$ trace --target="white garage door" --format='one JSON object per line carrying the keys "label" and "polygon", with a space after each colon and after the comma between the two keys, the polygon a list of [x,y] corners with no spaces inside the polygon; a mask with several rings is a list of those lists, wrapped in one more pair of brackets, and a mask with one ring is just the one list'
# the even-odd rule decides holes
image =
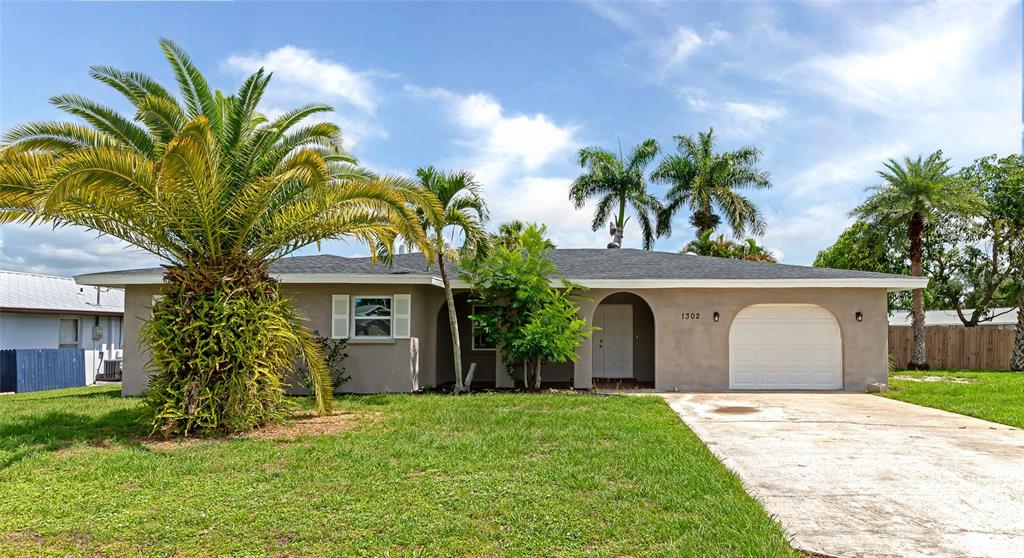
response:
{"label": "white garage door", "polygon": [[842,344],[839,326],[831,312],[815,305],[781,305],[767,304],[747,307],[736,316],[730,331],[730,389],[803,389],[830,390],[842,388]]}

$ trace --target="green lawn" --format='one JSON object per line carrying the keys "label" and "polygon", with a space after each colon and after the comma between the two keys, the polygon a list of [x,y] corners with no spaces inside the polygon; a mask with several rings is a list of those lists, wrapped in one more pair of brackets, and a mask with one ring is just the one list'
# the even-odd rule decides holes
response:
{"label": "green lawn", "polygon": [[338,398],[337,410],[350,415],[353,428],[335,434],[153,445],[138,440],[139,402],[108,388],[84,388],[47,393],[0,396],[0,555],[140,555],[423,556],[797,556],[776,524],[659,398],[621,396],[488,394],[464,397],[395,395]]}
{"label": "green lawn", "polygon": [[976,417],[1024,429],[1024,373],[961,371],[929,371],[920,373],[894,372],[890,377],[890,384],[894,389],[883,395],[890,398]]}

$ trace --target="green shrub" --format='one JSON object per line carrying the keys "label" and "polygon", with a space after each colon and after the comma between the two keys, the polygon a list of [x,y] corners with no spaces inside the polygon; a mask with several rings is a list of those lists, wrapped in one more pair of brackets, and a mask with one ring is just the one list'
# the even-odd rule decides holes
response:
{"label": "green shrub", "polygon": [[[347,348],[348,339],[343,338],[339,339],[334,339],[321,335],[318,330],[314,330],[313,334],[324,356],[334,389],[336,390],[342,385],[351,379],[347,372],[345,365],[345,361],[348,357]],[[312,392],[312,388],[307,381],[305,386]],[[301,378],[308,378],[308,375],[302,375]]]}
{"label": "green shrub", "polygon": [[160,298],[155,299],[152,318],[141,329],[141,342],[150,348],[150,366],[154,370],[145,399],[149,409],[149,420],[152,430],[165,436],[236,432],[258,427],[283,417],[289,412],[283,389],[285,375],[294,370],[299,356],[310,364],[306,373],[321,375],[322,385],[330,386],[322,354],[312,334],[297,324],[299,317],[291,302],[280,294],[277,281],[267,275],[265,264],[227,268],[208,266],[189,268],[171,267],[166,273]]}

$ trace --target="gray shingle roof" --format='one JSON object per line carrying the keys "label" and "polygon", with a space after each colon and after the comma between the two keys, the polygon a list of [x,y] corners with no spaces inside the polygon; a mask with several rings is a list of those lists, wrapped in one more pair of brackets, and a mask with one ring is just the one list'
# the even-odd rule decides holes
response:
{"label": "gray shingle roof", "polygon": [[[908,277],[881,273],[755,262],[666,252],[625,249],[557,249],[551,255],[560,273],[571,279],[582,280],[774,280],[800,279],[904,279]],[[329,255],[296,256],[282,259],[273,263],[270,270],[276,274],[350,274],[415,275],[432,276],[436,272],[425,263],[422,253],[396,255],[391,265],[374,264],[369,257],[351,258]],[[79,277],[91,283],[110,275],[162,275],[161,267],[94,274]]]}
{"label": "gray shingle roof", "polygon": [[37,310],[50,312],[57,311],[86,314],[107,313],[123,313],[124,305],[124,291],[120,289],[100,288],[98,305],[96,288],[79,286],[72,278],[6,271],[0,271],[0,308],[17,311]]}

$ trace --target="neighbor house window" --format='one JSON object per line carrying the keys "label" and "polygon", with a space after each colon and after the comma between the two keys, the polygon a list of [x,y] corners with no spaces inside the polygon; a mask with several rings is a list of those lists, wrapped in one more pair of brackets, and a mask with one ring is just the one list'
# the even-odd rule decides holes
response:
{"label": "neighbor house window", "polygon": [[79,348],[79,320],[76,318],[60,318],[59,323],[59,348]]}
{"label": "neighbor house window", "polygon": [[392,296],[380,296],[366,297],[354,296],[353,302],[354,338],[383,338],[392,336]]}
{"label": "neighbor house window", "polygon": [[[496,345],[493,341],[489,340],[482,330],[478,326],[477,320],[472,320],[471,328],[472,338],[472,350],[496,350]],[[471,313],[474,315],[486,315],[491,307],[487,306],[473,305]]]}

